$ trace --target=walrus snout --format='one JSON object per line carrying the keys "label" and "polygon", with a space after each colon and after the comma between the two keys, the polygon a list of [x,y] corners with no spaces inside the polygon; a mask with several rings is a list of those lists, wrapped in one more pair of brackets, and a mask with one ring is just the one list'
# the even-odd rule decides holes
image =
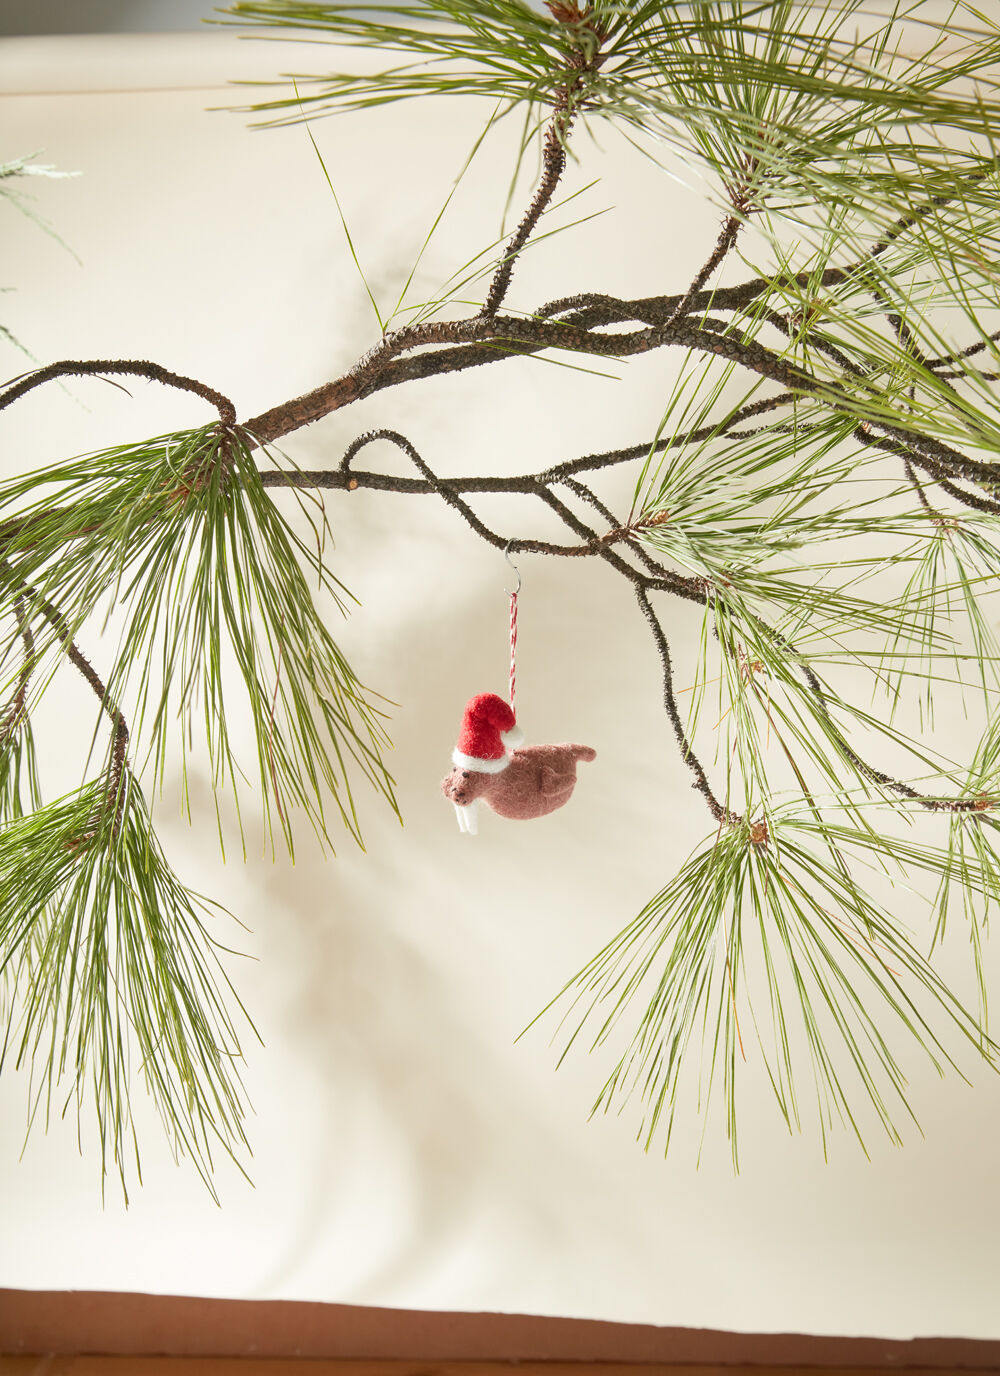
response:
{"label": "walrus snout", "polygon": [[477,787],[477,780],[469,771],[456,768],[442,780],[441,789],[445,796],[450,800],[459,805],[465,805],[474,800],[479,794],[481,787]]}

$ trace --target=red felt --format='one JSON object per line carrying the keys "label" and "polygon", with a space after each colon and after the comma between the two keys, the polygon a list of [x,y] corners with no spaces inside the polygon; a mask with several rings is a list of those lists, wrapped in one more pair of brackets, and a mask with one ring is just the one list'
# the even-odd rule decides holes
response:
{"label": "red felt", "polygon": [[489,760],[502,759],[507,752],[501,733],[510,731],[515,726],[515,715],[509,703],[497,695],[485,693],[473,696],[466,706],[456,748],[460,754],[474,759]]}

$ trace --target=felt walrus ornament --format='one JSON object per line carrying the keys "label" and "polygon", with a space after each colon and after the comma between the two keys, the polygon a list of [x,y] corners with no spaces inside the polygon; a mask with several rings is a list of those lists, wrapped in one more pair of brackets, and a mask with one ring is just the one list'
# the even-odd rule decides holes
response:
{"label": "felt walrus ornament", "polygon": [[458,741],[452,755],[454,769],[442,782],[442,791],[455,805],[460,830],[470,834],[477,833],[477,804],[481,800],[502,817],[521,820],[537,818],[556,810],[568,801],[574,789],[578,761],[592,761],[597,753],[590,747],[571,743],[522,747],[523,734],[517,726],[512,706],[496,694],[477,694],[466,705]]}

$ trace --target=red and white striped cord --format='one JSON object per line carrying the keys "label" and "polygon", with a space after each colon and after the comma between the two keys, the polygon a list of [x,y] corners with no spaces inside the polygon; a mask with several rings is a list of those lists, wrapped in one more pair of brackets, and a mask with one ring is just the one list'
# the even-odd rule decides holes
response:
{"label": "red and white striped cord", "polygon": [[510,609],[510,658],[509,681],[509,702],[516,719],[515,696],[516,686],[516,655],[517,633],[517,608],[518,596],[517,592],[509,593]]}

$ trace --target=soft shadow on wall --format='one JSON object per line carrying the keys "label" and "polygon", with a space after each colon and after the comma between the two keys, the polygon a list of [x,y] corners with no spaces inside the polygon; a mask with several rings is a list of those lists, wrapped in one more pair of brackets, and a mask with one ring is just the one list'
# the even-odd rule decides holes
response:
{"label": "soft shadow on wall", "polygon": [[45,4],[12,4],[0,10],[0,37],[88,33],[142,32],[175,32],[196,30],[211,11],[211,0],[46,0]]}

